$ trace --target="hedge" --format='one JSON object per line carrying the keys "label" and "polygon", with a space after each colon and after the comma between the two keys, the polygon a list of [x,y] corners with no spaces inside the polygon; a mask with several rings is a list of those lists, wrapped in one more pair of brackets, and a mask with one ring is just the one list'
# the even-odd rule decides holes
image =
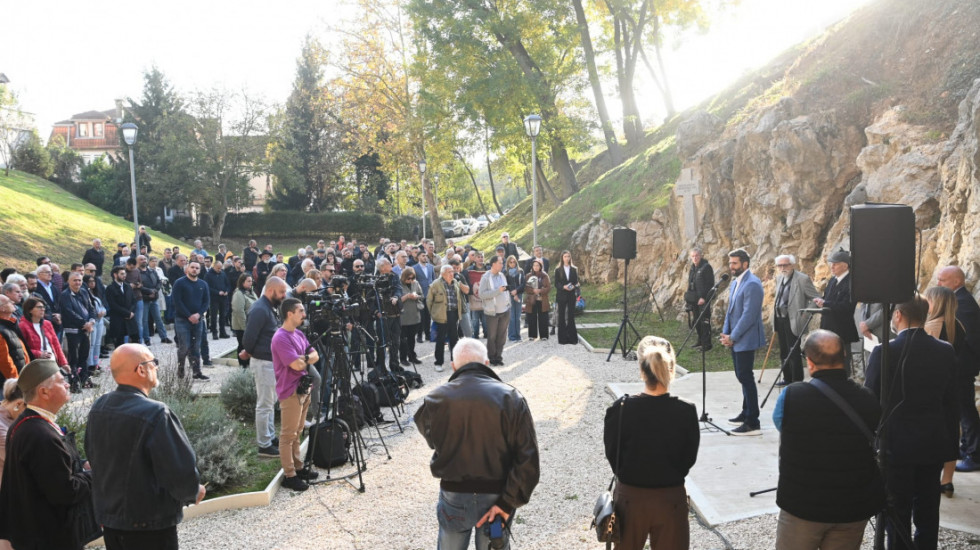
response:
{"label": "hedge", "polygon": [[[402,216],[394,218],[387,218],[379,214],[344,211],[317,213],[294,211],[277,211],[268,213],[250,213],[228,214],[222,233],[224,237],[243,238],[289,238],[300,237],[333,238],[339,235],[373,241],[382,236],[394,239],[412,239],[413,229],[420,224],[417,217]],[[181,219],[167,225],[167,232],[176,236],[210,235],[211,231],[208,223],[197,226],[193,226],[188,219]]]}

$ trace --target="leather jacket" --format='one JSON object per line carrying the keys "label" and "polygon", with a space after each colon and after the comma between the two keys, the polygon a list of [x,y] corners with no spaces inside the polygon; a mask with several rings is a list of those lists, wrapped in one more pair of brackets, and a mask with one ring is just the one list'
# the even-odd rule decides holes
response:
{"label": "leather jacket", "polygon": [[93,498],[96,519],[105,526],[121,530],[157,530],[177,525],[182,519],[183,506],[195,502],[199,487],[199,475],[196,466],[196,456],[178,418],[165,404],[150,399],[137,388],[120,384],[116,390],[100,397],[92,407],[86,431],[85,451],[92,468]]}
{"label": "leather jacket", "polygon": [[487,366],[477,363],[469,363],[458,369],[445,384],[429,393],[413,419],[434,452],[429,466],[433,476],[441,479],[441,489],[448,491],[500,495],[495,504],[508,513],[527,503],[540,478],[539,455],[533,420],[525,399],[514,387],[502,382],[497,374]]}

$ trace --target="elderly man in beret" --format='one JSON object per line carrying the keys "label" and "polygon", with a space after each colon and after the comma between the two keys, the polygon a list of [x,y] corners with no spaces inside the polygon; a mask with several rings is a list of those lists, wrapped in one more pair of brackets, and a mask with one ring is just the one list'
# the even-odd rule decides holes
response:
{"label": "elderly man in beret", "polygon": [[0,539],[9,540],[15,549],[79,549],[90,540],[79,540],[66,520],[70,509],[91,498],[91,472],[87,462],[82,464],[73,439],[65,436],[62,429],[55,422],[58,412],[70,399],[69,385],[55,361],[48,359],[36,359],[23,368],[17,383],[28,406],[9,429],[0,495]]}

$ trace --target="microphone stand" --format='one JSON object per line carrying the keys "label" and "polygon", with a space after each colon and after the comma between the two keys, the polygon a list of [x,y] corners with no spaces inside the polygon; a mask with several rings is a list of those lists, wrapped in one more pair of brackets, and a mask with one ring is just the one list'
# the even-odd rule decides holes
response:
{"label": "microphone stand", "polygon": [[[708,414],[706,408],[706,395],[707,391],[706,380],[706,351],[703,345],[700,350],[701,360],[702,386],[702,413],[698,421],[709,425],[731,437],[731,432],[714,423]],[[711,310],[711,306],[714,299],[721,284],[728,280],[728,277],[724,277],[711,288],[706,299],[703,307],[695,322],[682,345],[678,350],[677,355],[679,355],[685,348],[693,333],[695,333],[699,324],[706,313]],[[707,324],[709,339],[711,339],[711,333],[710,316]]]}
{"label": "microphone stand", "polygon": [[785,370],[788,365],[789,361],[792,357],[792,353],[797,350],[802,340],[803,335],[806,334],[809,325],[813,317],[817,313],[823,313],[829,311],[829,308],[815,308],[811,309],[800,309],[808,315],[804,324],[791,349],[791,351],[783,361],[780,369],[765,397],[760,405],[760,410],[764,407],[779,380],[781,375],[785,380]]}

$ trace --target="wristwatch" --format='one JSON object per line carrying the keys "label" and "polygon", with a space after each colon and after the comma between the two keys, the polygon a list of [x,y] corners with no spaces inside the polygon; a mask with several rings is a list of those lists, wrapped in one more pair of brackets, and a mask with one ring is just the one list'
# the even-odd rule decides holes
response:
{"label": "wristwatch", "polygon": [[304,355],[304,360],[306,364],[309,364],[310,360],[309,359],[309,355],[308,353]]}

